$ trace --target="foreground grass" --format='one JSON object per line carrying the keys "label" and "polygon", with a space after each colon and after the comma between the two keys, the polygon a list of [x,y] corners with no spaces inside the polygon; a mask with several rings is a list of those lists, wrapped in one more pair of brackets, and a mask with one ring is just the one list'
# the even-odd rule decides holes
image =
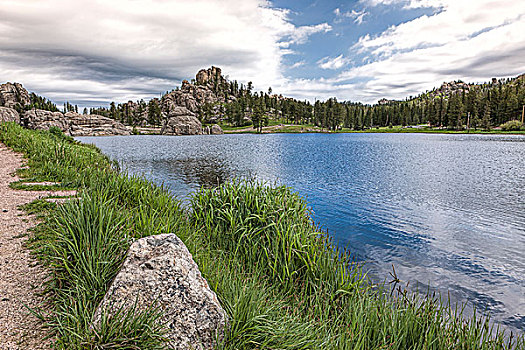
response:
{"label": "foreground grass", "polygon": [[101,325],[92,328],[91,320],[99,302],[119,268],[132,239],[167,232],[174,232],[184,241],[230,317],[230,324],[225,339],[217,348],[222,349],[485,349],[524,348],[523,338],[511,337],[492,327],[486,318],[464,318],[460,311],[432,297],[420,298],[401,289],[374,286],[362,275],[358,266],[353,265],[347,253],[334,246],[330,239],[313,225],[305,201],[287,187],[271,187],[252,182],[235,182],[213,189],[202,189],[193,196],[189,209],[185,209],[166,190],[138,177],[125,176],[96,148],[79,144],[57,133],[29,131],[10,123],[0,125],[0,141],[27,156],[29,168],[25,175],[35,181],[55,181],[79,189],[80,198],[57,206],[35,203],[27,209],[41,214],[46,220],[36,229],[31,248],[48,268],[50,280],[47,288],[52,309],[45,319],[56,340],[56,347],[63,349],[160,349],[164,347],[164,330],[157,310],[124,310],[116,315],[104,317]]}

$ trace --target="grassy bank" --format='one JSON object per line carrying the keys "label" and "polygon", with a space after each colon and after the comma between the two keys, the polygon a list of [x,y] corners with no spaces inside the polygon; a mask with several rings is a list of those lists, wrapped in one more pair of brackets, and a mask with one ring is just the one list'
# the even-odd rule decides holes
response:
{"label": "grassy bank", "polygon": [[90,321],[110,282],[117,272],[132,239],[161,233],[174,232],[184,241],[230,318],[230,325],[223,343],[219,344],[218,349],[482,349],[525,348],[523,338],[507,337],[501,332],[490,328],[487,318],[463,318],[459,309],[449,307],[434,297],[420,298],[406,292],[395,283],[384,287],[372,285],[350,259],[348,254],[334,246],[330,239],[313,225],[304,199],[286,187],[274,187],[252,182],[233,182],[214,189],[202,189],[192,197],[189,208],[185,208],[165,190],[139,177],[127,176],[94,147],[79,144],[59,133],[30,131],[10,123],[0,125],[0,141],[27,156],[29,168],[21,173],[32,181],[52,181],[79,189],[80,199],[57,206],[35,204],[27,208],[44,216],[44,221],[35,231],[31,249],[49,271],[48,295],[51,309],[43,315],[57,341],[57,349],[163,349],[164,329],[158,322],[158,310],[123,312],[113,317],[106,317],[100,327],[92,329]]}
{"label": "grassy bank", "polygon": [[[443,134],[500,134],[504,135],[525,134],[525,130],[507,131],[499,129],[493,129],[488,131],[479,129],[477,130],[472,129],[468,130],[451,130],[444,128],[433,128],[425,126],[417,127],[405,127],[401,126],[385,127],[370,128],[362,130],[356,130],[349,128],[344,128],[334,131],[321,128],[312,124],[275,124],[264,128],[263,129],[263,133],[420,133]],[[234,127],[226,125],[221,125],[225,133],[257,133],[257,131],[251,127]]]}

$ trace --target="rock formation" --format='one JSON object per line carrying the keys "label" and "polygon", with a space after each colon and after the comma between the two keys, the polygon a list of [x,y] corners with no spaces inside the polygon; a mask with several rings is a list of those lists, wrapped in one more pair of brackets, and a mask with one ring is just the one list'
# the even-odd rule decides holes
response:
{"label": "rock formation", "polygon": [[0,122],[11,122],[20,123],[20,118],[19,113],[15,110],[11,108],[4,107],[0,107]]}
{"label": "rock formation", "polygon": [[173,108],[177,106],[184,107],[194,113],[199,113],[201,108],[206,104],[210,105],[213,113],[217,112],[213,106],[236,99],[232,96],[227,96],[228,82],[226,78],[222,76],[220,67],[213,67],[201,70],[196,74],[195,84],[190,83],[186,80],[183,81],[180,89],[177,89],[163,96],[161,100],[161,107],[163,112],[170,113]]}
{"label": "rock formation", "polygon": [[194,113],[198,113],[200,106],[207,103],[212,104],[219,102],[223,102],[224,98],[216,95],[215,93],[206,86],[195,85],[184,81],[181,88],[179,90],[175,90],[163,96],[161,102],[162,109],[165,113],[169,113],[174,108],[178,106],[184,107]]}
{"label": "rock formation", "polygon": [[19,83],[10,83],[9,82],[0,85],[0,106],[4,106],[9,108],[13,108],[18,105],[22,107],[31,103],[31,100],[28,91]]}
{"label": "rock formation", "polygon": [[85,115],[72,112],[67,112],[64,116],[70,126],[68,131],[71,136],[94,136],[117,135],[130,135],[130,131],[121,123],[110,118],[97,115]]}
{"label": "rock formation", "polygon": [[162,312],[162,322],[168,327],[169,349],[212,349],[217,338],[222,340],[227,321],[227,315],[220,305],[216,295],[209,287],[206,280],[202,277],[197,265],[193,260],[191,255],[181,240],[175,234],[162,234],[155,236],[151,236],[139,239],[132,244],[121,269],[110,286],[95,315],[93,323],[95,327],[99,324],[102,310],[110,314],[120,308],[126,309],[138,305],[139,309],[150,307],[158,307]]}
{"label": "rock formation", "polygon": [[56,127],[60,128],[63,132],[69,135],[69,124],[61,112],[53,112],[44,110],[36,109],[32,109],[25,112],[21,119],[21,124],[30,129],[39,130],[47,130],[51,127]]}
{"label": "rock formation", "polygon": [[439,88],[435,90],[433,94],[435,95],[437,94],[448,97],[454,94],[464,92],[462,91],[468,92],[470,88],[471,87],[467,84],[461,81],[455,81],[451,82],[444,82]]}
{"label": "rock formation", "polygon": [[161,134],[172,135],[197,135],[202,134],[202,125],[200,121],[196,118],[195,114],[185,107],[176,106],[171,108],[171,112],[166,116],[162,127]]}
{"label": "rock formation", "polygon": [[390,103],[395,102],[395,100],[391,100],[384,98],[383,98],[378,101],[379,106],[380,105],[388,105]]}
{"label": "rock formation", "polygon": [[196,85],[204,85],[213,90],[217,90],[217,86],[218,87],[224,86],[227,82],[226,78],[222,77],[222,72],[220,68],[213,66],[207,69],[202,69],[197,73],[196,78]]}
{"label": "rock formation", "polygon": [[[155,98],[146,104],[143,100],[135,102],[131,101],[118,105],[116,114],[114,104],[111,114],[109,109],[99,109],[101,114],[132,120],[134,126],[145,127],[151,124],[156,126],[162,125],[162,134],[173,135],[222,134],[222,130],[218,125],[212,126],[207,130],[203,130],[199,119],[210,123],[216,123],[224,118],[226,111],[224,104],[237,99],[230,92],[230,82],[223,76],[220,68],[213,66],[207,69],[201,69],[191,83],[186,80],[182,81],[182,86],[166,94],[160,99]],[[35,105],[45,109],[32,109],[23,113],[20,117],[21,124],[29,128],[45,130],[55,126],[72,136],[129,135],[129,130],[121,123],[113,119],[97,115],[81,115],[77,113],[69,112],[64,115],[60,112],[47,111],[55,107],[51,102],[44,99],[51,107],[34,101]],[[16,107],[18,111],[31,108],[31,99],[29,93],[18,83],[5,83],[0,86],[0,104],[10,108]],[[6,112],[1,112],[8,118]],[[9,113],[9,119],[14,117]]]}
{"label": "rock formation", "polygon": [[83,115],[73,112],[69,112],[64,115],[60,112],[54,112],[36,109],[33,109],[25,112],[20,123],[28,128],[38,130],[47,130],[51,127],[59,127],[66,135],[73,136],[93,136],[116,135],[130,135],[130,131],[122,124],[112,119],[97,115]]}

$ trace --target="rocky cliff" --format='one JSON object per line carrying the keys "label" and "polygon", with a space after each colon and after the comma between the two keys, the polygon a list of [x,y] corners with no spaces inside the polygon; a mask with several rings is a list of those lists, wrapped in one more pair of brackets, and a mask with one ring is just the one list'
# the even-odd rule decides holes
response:
{"label": "rocky cliff", "polygon": [[[32,105],[30,96],[28,92],[20,83],[7,83],[0,85],[0,122],[7,121],[13,121],[31,129],[40,130],[46,130],[52,127],[58,127],[66,134],[72,136],[90,136],[113,135],[130,135],[130,131],[121,123],[109,118],[97,115],[82,115],[72,112],[64,113],[33,108],[29,109]],[[14,108],[22,111],[22,115],[16,110]]]}
{"label": "rocky cliff", "polygon": [[69,112],[64,115],[64,117],[69,124],[69,133],[72,136],[94,136],[117,135],[130,135],[130,131],[121,123],[110,118],[97,115],[92,115],[88,114],[86,115],[73,112]]}
{"label": "rocky cliff", "polygon": [[38,130],[47,130],[51,127],[59,127],[66,135],[73,136],[96,136],[119,135],[130,135],[130,131],[122,124],[112,119],[97,115],[82,115],[77,113],[71,112],[64,114],[60,112],[54,112],[36,109],[25,112],[21,119],[21,124],[28,128]]}
{"label": "rocky cliff", "polygon": [[470,86],[469,85],[461,81],[454,81],[452,82],[444,82],[436,92],[446,96],[451,96],[449,95],[464,91],[468,92],[470,88]]}
{"label": "rocky cliff", "polygon": [[161,132],[161,134],[170,135],[198,135],[202,134],[202,125],[200,121],[196,118],[195,114],[185,107],[178,106],[174,106],[171,110],[167,116],[165,116]]}
{"label": "rocky cliff", "polygon": [[26,127],[30,129],[39,130],[47,130],[51,127],[57,127],[61,129],[64,133],[69,134],[69,124],[66,120],[61,112],[53,112],[44,110],[36,109],[32,109],[24,113],[21,118],[21,124]]}
{"label": "rocky cliff", "polygon": [[228,82],[226,78],[222,76],[222,72],[220,68],[212,66],[210,69],[202,69],[196,74],[196,78],[194,84],[184,80],[181,87],[163,96],[161,100],[161,108],[164,113],[169,113],[174,107],[179,106],[184,107],[192,112],[197,114],[201,112],[204,105],[208,105],[212,111],[217,104],[228,102],[236,98],[233,96],[228,96],[227,92],[228,88]]}
{"label": "rocky cliff", "polygon": [[31,100],[28,91],[19,83],[12,83],[8,82],[0,85],[0,105],[9,108],[13,108],[17,106],[21,106],[22,107],[30,104]]}
{"label": "rocky cliff", "polygon": [[15,110],[11,108],[4,107],[0,107],[0,122],[11,122],[20,123],[20,118],[19,113]]}

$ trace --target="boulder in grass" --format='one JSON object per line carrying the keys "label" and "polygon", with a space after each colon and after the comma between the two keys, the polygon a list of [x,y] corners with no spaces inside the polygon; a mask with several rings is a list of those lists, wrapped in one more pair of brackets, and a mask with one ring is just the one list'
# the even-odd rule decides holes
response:
{"label": "boulder in grass", "polygon": [[161,321],[168,327],[169,349],[212,349],[218,340],[222,339],[227,321],[227,314],[219,304],[216,294],[210,289],[185,245],[175,234],[163,234],[139,239],[132,244],[121,269],[110,286],[95,315],[94,323],[95,327],[100,323],[102,310],[110,315],[120,309],[127,309],[138,305],[139,309],[150,307],[158,307],[162,313]]}

